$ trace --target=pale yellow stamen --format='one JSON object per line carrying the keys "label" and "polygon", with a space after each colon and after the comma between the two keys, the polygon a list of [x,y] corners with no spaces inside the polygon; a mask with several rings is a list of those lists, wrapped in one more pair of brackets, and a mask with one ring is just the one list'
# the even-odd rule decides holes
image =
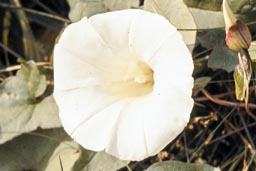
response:
{"label": "pale yellow stamen", "polygon": [[146,95],[153,91],[154,80],[153,77],[153,70],[144,62],[138,59],[131,60],[126,69],[125,74],[120,76],[122,81],[112,83],[117,86],[113,86],[111,87],[116,87],[111,91],[115,94],[118,94],[122,96],[125,96],[134,97]]}

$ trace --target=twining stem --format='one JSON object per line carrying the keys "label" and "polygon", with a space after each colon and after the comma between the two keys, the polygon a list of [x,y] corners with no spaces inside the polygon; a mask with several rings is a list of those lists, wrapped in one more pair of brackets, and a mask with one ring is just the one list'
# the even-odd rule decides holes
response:
{"label": "twining stem", "polygon": [[[21,67],[21,65],[12,65],[14,66],[10,66],[6,68],[2,69],[0,69],[0,73],[7,72],[16,71],[14,70],[19,70]],[[48,62],[36,62],[36,64],[35,62],[36,66],[41,66],[50,65],[50,63]]]}
{"label": "twining stem", "polygon": [[[202,88],[200,88],[200,91],[206,96],[204,97],[194,98],[195,101],[205,101],[206,99],[206,98],[211,101],[217,104],[224,105],[222,106],[235,107],[240,107],[245,108],[245,103],[239,103],[223,100],[218,98],[226,96],[228,94],[233,94],[232,92],[230,93],[225,93],[217,95],[211,95],[206,89]],[[256,104],[249,103],[248,106],[251,108],[256,109]]]}

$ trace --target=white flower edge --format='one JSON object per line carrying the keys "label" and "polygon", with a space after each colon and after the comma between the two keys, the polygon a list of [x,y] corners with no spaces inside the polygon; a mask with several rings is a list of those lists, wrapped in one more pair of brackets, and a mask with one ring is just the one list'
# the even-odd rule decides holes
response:
{"label": "white flower edge", "polygon": [[[193,106],[193,101],[191,97],[193,84],[192,72],[193,70],[193,62],[190,54],[181,36],[171,24],[164,18],[159,15],[139,10],[131,10],[131,9],[100,14],[93,16],[88,19],[85,17],[80,21],[70,25],[66,28],[54,50],[54,94],[59,110],[60,116],[64,129],[79,143],[85,148],[90,150],[99,151],[103,150],[123,160],[142,160],[148,157],[156,154],[178,135],[184,128],[189,120],[190,113]],[[128,66],[135,58],[141,60],[151,67],[154,73],[154,82],[153,91],[148,95],[136,97],[123,97],[124,92],[129,91],[137,91],[135,87],[120,85],[129,67]],[[118,90],[119,95],[115,94]]]}

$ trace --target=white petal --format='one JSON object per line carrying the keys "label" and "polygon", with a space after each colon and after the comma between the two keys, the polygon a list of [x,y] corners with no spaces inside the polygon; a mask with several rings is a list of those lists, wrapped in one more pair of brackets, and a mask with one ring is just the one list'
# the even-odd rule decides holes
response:
{"label": "white petal", "polygon": [[103,71],[95,66],[91,65],[81,58],[77,57],[74,53],[70,52],[63,47],[62,48],[62,44],[59,44],[55,46],[54,55],[55,56],[54,61],[54,67],[55,89],[62,90],[67,90],[77,88],[84,86],[88,86],[87,87],[96,85],[101,84],[102,80],[100,76]]}
{"label": "white petal", "polygon": [[133,21],[131,25],[130,33],[129,38],[129,43],[130,51],[134,53],[134,55],[139,57],[146,61],[149,61],[155,53],[161,46],[166,40],[168,38],[172,38],[172,36],[177,34],[176,28],[169,23],[165,18],[159,15],[150,13],[148,12],[142,11]]}
{"label": "white petal", "polygon": [[[167,39],[165,41],[152,58],[148,63],[154,70],[154,80],[155,82],[154,87],[154,91],[157,92],[158,90],[165,89],[170,85],[180,90],[184,94],[190,97],[192,93],[193,83],[193,79],[192,75],[194,67],[192,57],[189,51],[183,41],[181,36],[178,33]],[[172,93],[175,89],[173,90],[169,89],[166,93]]]}
{"label": "white petal", "polygon": [[98,33],[104,41],[114,52],[116,56],[120,58],[123,57],[123,54],[129,54],[130,56],[127,57],[131,57],[131,55],[129,48],[128,43],[130,32],[130,28],[133,21],[133,20],[137,18],[140,13],[143,11],[139,10],[123,10],[121,11],[115,11],[110,13],[100,14],[93,16],[89,19],[90,23]]}
{"label": "white petal", "polygon": [[73,138],[83,146],[90,150],[100,151],[105,149],[108,146],[113,144],[109,144],[112,140],[113,135],[116,131],[116,123],[118,123],[118,120],[120,116],[120,112],[125,104],[127,102],[123,101],[120,101],[109,105],[101,111],[97,113],[92,117],[85,121],[72,135]]}
{"label": "white petal", "polygon": [[[92,74],[92,69],[94,76],[96,70],[102,74],[101,77],[109,77],[108,79],[120,79],[120,76],[123,75],[127,66],[127,59],[130,58],[130,54],[122,53],[122,56],[117,55],[109,45],[105,43],[105,42],[101,36],[94,28],[90,23],[87,18],[82,19],[82,20],[67,27],[63,33],[57,45],[55,50],[54,67],[56,68],[56,72],[55,77],[60,80],[56,81],[58,88],[63,89],[69,89],[73,87],[69,84],[57,84],[62,81],[67,82],[66,78],[70,78],[76,74],[81,74],[80,76],[76,76],[76,78],[84,76],[84,73],[79,73],[85,70],[86,74]],[[69,75],[64,76],[63,69],[57,69],[60,68],[68,68],[72,64],[75,66],[71,66],[72,70],[67,70],[65,73]],[[83,77],[85,80],[80,79],[84,81],[89,77]],[[72,55],[64,55],[67,53]],[[77,67],[77,69],[75,69],[77,65],[81,67]],[[81,65],[84,65],[84,70]],[[114,69],[117,72],[113,72]],[[71,72],[70,74],[67,72]]]}
{"label": "white petal", "polygon": [[170,37],[168,37],[149,62],[149,64],[154,70],[156,74],[165,74],[163,73],[169,74],[173,76],[177,75],[191,77],[191,73],[192,73],[194,68],[191,54],[184,43],[180,34],[174,34]]}
{"label": "white petal", "polygon": [[56,91],[54,92],[54,96],[59,107],[59,112],[60,118],[64,127],[66,131],[70,134],[76,131],[82,124],[86,124],[86,121],[100,112],[110,105],[118,101],[121,98],[113,97],[112,97],[105,93],[94,87],[90,88],[77,89],[61,91]]}
{"label": "white petal", "polygon": [[[161,89],[161,92],[155,92],[148,96],[142,98],[138,98],[132,101],[123,108],[120,119],[118,123],[118,129],[115,135],[114,146],[113,144],[106,149],[109,153],[119,157],[124,160],[141,160],[149,156],[155,155],[162,149],[182,131],[186,125],[189,119],[190,113],[193,106],[193,100],[182,91],[174,86],[169,85],[167,92],[166,93],[166,89]],[[172,90],[170,94],[170,89]]]}

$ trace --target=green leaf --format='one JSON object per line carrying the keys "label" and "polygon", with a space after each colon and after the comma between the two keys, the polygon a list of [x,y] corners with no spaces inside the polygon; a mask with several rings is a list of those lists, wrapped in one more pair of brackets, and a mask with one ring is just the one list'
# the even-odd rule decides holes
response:
{"label": "green leaf", "polygon": [[61,127],[57,129],[40,130],[19,136],[8,142],[0,146],[0,170],[3,171],[39,170],[52,171],[57,170],[61,170],[59,159],[60,155],[64,167],[64,171],[68,171],[68,168],[71,168],[72,162],[74,163],[74,160],[80,156],[79,145],[70,140],[69,136],[65,132]]}
{"label": "green leaf", "polygon": [[81,171],[93,158],[97,153],[92,151],[87,150],[81,147],[80,148],[81,154],[80,156],[73,166],[74,167],[70,170],[75,171]]}
{"label": "green leaf", "polygon": [[235,85],[235,89],[236,99],[241,101],[244,100],[245,96],[246,89],[246,85],[244,85],[244,72],[240,64],[238,64],[235,69],[234,71],[233,78],[234,76]]}
{"label": "green leaf", "polygon": [[206,87],[206,85],[210,82],[212,78],[210,77],[204,76],[206,77],[200,77],[196,79],[195,78],[194,85],[194,86],[202,88]]}
{"label": "green leaf", "polygon": [[216,45],[220,44],[221,46],[225,46],[224,41],[225,41],[225,37],[226,35],[224,30],[214,29],[212,30],[208,30],[203,32],[199,32],[197,36],[197,44],[199,44],[203,47],[207,49],[213,49]]}
{"label": "green leaf", "polygon": [[[223,21],[220,14],[222,10],[222,0],[183,0],[186,5],[192,9],[191,11],[194,17],[196,22],[199,29],[202,28],[212,28],[207,26],[210,26],[219,25],[218,20],[221,22]],[[246,23],[253,22],[255,21],[255,17],[256,13],[255,9],[256,7],[256,1],[235,0],[228,0],[230,6],[232,10],[236,15],[236,17]],[[255,30],[256,28],[255,24],[249,26],[251,30]],[[195,11],[199,10],[200,11],[195,17],[193,9],[197,9]],[[220,12],[215,12],[215,15],[213,11],[218,11]],[[224,29],[224,24],[222,26]],[[200,18],[202,18],[201,22]]]}
{"label": "green leaf", "polygon": [[192,164],[186,163],[175,161],[167,161],[163,162],[160,162],[152,165],[152,166],[145,170],[146,171],[220,171],[220,169],[212,167],[213,166],[198,164]]}
{"label": "green leaf", "polygon": [[72,22],[79,21],[82,17],[86,16],[89,17],[96,14],[111,11],[124,9],[131,8],[138,8],[139,6],[139,0],[119,1],[121,0],[68,0],[69,5],[70,7],[69,18],[70,18]]}
{"label": "green leaf", "polygon": [[[192,15],[189,10],[183,2],[179,0],[165,1],[167,0],[145,0],[144,5],[144,10],[145,10],[159,14],[163,16],[167,19],[175,26],[179,29],[186,29],[180,31],[186,44],[190,46],[191,50],[195,42],[196,35],[196,31],[192,30],[197,28]],[[190,30],[185,30],[188,29]]]}
{"label": "green leaf", "polygon": [[222,69],[228,72],[232,72],[238,63],[238,53],[227,48],[225,44],[225,31],[223,30],[212,29],[214,30],[203,31],[205,32],[198,33],[197,40],[197,44],[198,44],[203,47],[210,50],[213,49],[210,55],[209,56],[208,63],[208,67],[214,69],[212,70],[218,69]]}
{"label": "green leaf", "polygon": [[202,9],[209,10],[217,11],[221,10],[221,8],[222,0],[212,1],[214,0],[183,0],[185,4],[189,6],[189,7]]}
{"label": "green leaf", "polygon": [[[195,79],[194,83],[194,87],[197,88],[202,88],[206,87],[209,82],[210,82],[212,78],[210,77],[204,76],[206,77],[200,77],[196,79]],[[198,94],[199,90],[195,91],[193,93],[194,96]]]}
{"label": "green leaf", "polygon": [[256,62],[256,41],[252,41],[249,49],[248,50],[250,55],[253,62]]}
{"label": "green leaf", "polygon": [[212,68],[213,69],[222,69],[228,71],[226,72],[230,72],[233,71],[238,63],[238,56],[237,52],[231,50],[226,47],[223,42],[223,44],[220,44],[216,45],[209,57],[208,63],[208,67]]}
{"label": "green leaf", "polygon": [[42,100],[40,98],[45,91],[47,86],[46,80],[45,76],[40,73],[37,67],[34,62],[28,62],[22,65],[16,76],[10,77],[5,80],[0,86],[0,126],[0,144],[5,142],[23,133],[30,132],[37,129],[38,127],[45,128],[52,128],[61,126],[58,116],[58,109],[52,96],[48,96]]}
{"label": "green leaf", "polygon": [[80,171],[77,169],[72,169],[80,158],[83,158],[83,161],[87,160],[89,161],[92,157],[94,154],[95,153],[84,149],[78,144],[74,141],[66,140],[67,141],[62,141],[54,151],[50,158],[48,159],[48,163],[44,171],[51,171],[60,170],[62,165],[63,171]]}
{"label": "green leaf", "polygon": [[195,22],[197,27],[197,29],[208,29],[219,28],[223,28],[225,26],[224,22],[223,13],[219,11],[210,11],[193,8],[190,8],[190,11],[193,16]]}
{"label": "green leaf", "polygon": [[[183,0],[185,4],[189,6],[189,7],[202,9],[209,10],[217,11],[221,11],[222,0]],[[253,13],[256,5],[256,1],[252,1],[236,0],[228,0],[230,6],[235,13],[240,13],[245,14],[251,12]]]}
{"label": "green leaf", "polygon": [[129,161],[122,161],[112,156],[107,154],[104,152],[98,152],[93,158],[86,166],[86,167],[81,170],[82,171],[115,171],[120,169],[128,165]]}

